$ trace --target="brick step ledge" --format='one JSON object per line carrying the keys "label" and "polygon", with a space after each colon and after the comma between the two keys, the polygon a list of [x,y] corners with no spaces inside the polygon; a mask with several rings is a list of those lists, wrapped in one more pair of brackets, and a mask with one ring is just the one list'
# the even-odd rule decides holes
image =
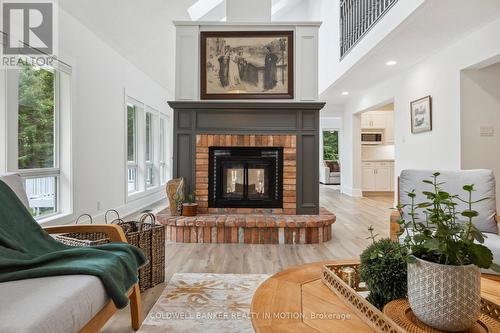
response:
{"label": "brick step ledge", "polygon": [[325,242],[331,240],[332,226],[336,219],[334,214],[322,208],[319,215],[293,215],[271,214],[204,214],[193,217],[175,216],[170,215],[168,209],[159,212],[156,216],[158,222],[166,226],[167,240],[180,243],[231,243],[254,244],[311,244]]}

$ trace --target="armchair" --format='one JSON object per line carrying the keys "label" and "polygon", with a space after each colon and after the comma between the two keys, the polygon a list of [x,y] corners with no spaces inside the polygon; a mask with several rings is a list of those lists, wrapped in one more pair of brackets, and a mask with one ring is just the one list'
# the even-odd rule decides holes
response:
{"label": "armchair", "polygon": [[[64,275],[11,281],[0,283],[0,292],[2,299],[0,306],[0,332],[46,332],[55,333],[78,332],[85,333],[98,332],[117,310],[112,300],[108,297],[103,285],[98,277],[87,275]],[[99,232],[106,233],[112,242],[128,242],[121,228],[115,225],[64,225],[43,228],[50,234],[80,232]],[[131,325],[136,330],[141,326],[141,301],[139,287],[137,283],[127,292],[130,302]],[[10,175],[0,178],[11,187],[25,205],[27,205],[26,196],[24,192],[22,178],[18,175]]]}
{"label": "armchair", "polygon": [[[475,209],[479,212],[479,216],[475,220],[476,227],[486,235],[485,245],[493,252],[494,262],[500,262],[500,215],[497,215],[496,208],[495,178],[491,170],[481,170],[440,171],[440,180],[445,183],[442,187],[447,191],[454,194],[459,194],[463,193],[462,186],[466,184],[474,184],[476,190],[474,194],[475,199],[484,198],[488,199],[476,204]],[[397,187],[397,191],[398,203],[409,204],[409,199],[406,194],[414,189],[417,195],[417,202],[422,201],[424,199],[421,191],[428,190],[428,185],[422,182],[423,179],[427,179],[436,171],[424,170],[403,170],[398,178]],[[397,240],[397,234],[400,229],[398,222],[399,216],[399,212],[395,211],[390,215],[390,239]],[[458,212],[464,210],[463,203],[459,203],[457,207]],[[485,273],[492,274],[498,274],[490,270],[484,270]]]}
{"label": "armchair", "polygon": [[340,166],[338,161],[329,161],[325,160],[324,162],[323,160],[323,166],[321,167],[320,174],[321,180],[320,178],[321,183],[326,184],[333,184],[337,185],[340,184]]}

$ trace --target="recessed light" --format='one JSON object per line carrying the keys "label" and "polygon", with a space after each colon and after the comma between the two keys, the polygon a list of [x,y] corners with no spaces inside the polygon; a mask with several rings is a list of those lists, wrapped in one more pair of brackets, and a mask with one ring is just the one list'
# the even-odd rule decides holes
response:
{"label": "recessed light", "polygon": [[350,95],[349,94],[349,92],[348,91],[344,91],[340,94],[344,96]]}
{"label": "recessed light", "polygon": [[387,61],[386,64],[388,66],[393,66],[397,64],[397,61],[391,60],[389,61]]}

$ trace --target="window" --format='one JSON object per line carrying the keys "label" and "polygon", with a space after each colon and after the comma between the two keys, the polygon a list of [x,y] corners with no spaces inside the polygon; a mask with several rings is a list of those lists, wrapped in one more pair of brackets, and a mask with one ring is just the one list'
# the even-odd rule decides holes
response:
{"label": "window", "polygon": [[160,116],[160,129],[159,127],[160,134],[159,150],[160,157],[159,155],[160,178],[160,182],[162,185],[166,183],[169,176],[168,171],[169,171],[168,158],[168,153],[167,149],[168,145],[167,132],[167,118],[164,116]]}
{"label": "window", "polygon": [[127,126],[126,131],[127,185],[127,193],[129,199],[134,199],[141,196],[146,192],[157,190],[159,186],[165,184],[170,174],[170,166],[168,162],[168,136],[169,120],[168,116],[144,104],[133,98],[128,97],[126,107]]}
{"label": "window", "polygon": [[[31,214],[40,222],[57,219],[72,213],[72,151],[71,92],[72,66],[55,59],[51,66],[35,66],[32,61],[20,61],[18,67],[0,70],[0,130],[3,137],[0,141],[0,173],[8,172],[20,174],[23,178]],[[27,56],[24,60],[30,60]]]}
{"label": "window", "polygon": [[127,104],[127,170],[127,183],[128,193],[132,193],[138,191],[138,174],[137,151],[137,114],[135,106],[131,104]]}
{"label": "window", "polygon": [[58,164],[57,144],[56,140],[57,134],[57,101],[56,97],[57,77],[56,70],[25,65],[16,71],[14,81],[17,81],[17,134],[16,166],[12,168],[17,170],[23,175],[32,215],[38,218],[47,216],[58,212],[58,187],[60,172]]}
{"label": "window", "polygon": [[153,156],[154,158],[153,149],[154,149],[153,144],[153,116],[151,112],[146,112],[145,121],[145,154],[146,176],[146,188],[150,188],[150,187],[154,186],[154,165]]}

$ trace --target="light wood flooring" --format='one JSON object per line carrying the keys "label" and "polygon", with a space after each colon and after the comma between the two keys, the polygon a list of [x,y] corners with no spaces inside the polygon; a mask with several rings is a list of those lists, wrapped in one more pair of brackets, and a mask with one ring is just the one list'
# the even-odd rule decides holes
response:
{"label": "light wood flooring", "polygon": [[[177,272],[206,273],[221,273],[272,274],[294,265],[330,259],[341,259],[356,258],[370,244],[368,228],[372,225],[379,237],[389,237],[389,218],[393,204],[393,196],[374,196],[359,198],[355,198],[340,194],[338,190],[322,185],[320,191],[320,197],[321,205],[336,214],[337,220],[333,227],[333,236],[331,241],[322,244],[308,245],[256,245],[234,244],[186,244],[166,243],[166,282]],[[130,324],[129,308],[117,312],[104,328],[103,332],[111,333],[124,332],[132,332]],[[166,284],[162,284],[144,292],[142,296],[143,308],[143,314],[145,317],[160,295]]]}

